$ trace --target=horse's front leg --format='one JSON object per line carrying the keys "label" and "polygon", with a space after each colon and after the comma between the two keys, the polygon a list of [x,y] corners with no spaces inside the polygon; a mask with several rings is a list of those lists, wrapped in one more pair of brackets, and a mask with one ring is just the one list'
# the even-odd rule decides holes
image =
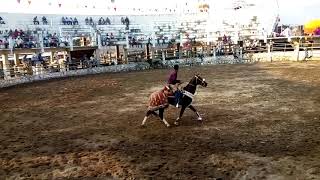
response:
{"label": "horse's front leg", "polygon": [[196,120],[202,121],[202,117],[200,115],[194,107],[195,106],[190,105],[189,108],[194,112],[195,112],[198,117],[198,119]]}
{"label": "horse's front leg", "polygon": [[182,106],[179,116],[174,123],[174,124],[178,126],[179,124],[179,122],[184,113],[184,112],[186,108],[185,106]]}

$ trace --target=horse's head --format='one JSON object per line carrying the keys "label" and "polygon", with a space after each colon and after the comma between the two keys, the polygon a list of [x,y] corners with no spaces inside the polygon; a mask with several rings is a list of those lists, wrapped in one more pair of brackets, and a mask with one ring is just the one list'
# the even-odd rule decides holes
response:
{"label": "horse's head", "polygon": [[207,83],[204,78],[200,77],[201,76],[197,74],[197,75],[194,76],[194,81],[195,85],[200,85],[204,87],[207,87]]}

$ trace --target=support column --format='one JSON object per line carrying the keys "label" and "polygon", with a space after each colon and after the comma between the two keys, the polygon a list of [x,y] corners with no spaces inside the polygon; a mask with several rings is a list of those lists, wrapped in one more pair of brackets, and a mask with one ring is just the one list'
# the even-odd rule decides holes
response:
{"label": "support column", "polygon": [[124,64],[128,64],[128,47],[124,47],[123,49],[125,49],[123,51],[124,55],[123,56]]}
{"label": "support column", "polygon": [[101,35],[99,33],[97,37],[98,41],[98,49],[102,49]]}
{"label": "support column", "polygon": [[129,35],[127,31],[125,35],[126,41],[126,46],[128,50],[130,46],[129,41]]}
{"label": "support column", "polygon": [[272,62],[272,58],[271,49],[271,45],[269,42],[267,45],[267,50],[268,54],[267,52],[268,56],[268,61]]}
{"label": "support column", "polygon": [[8,54],[2,54],[2,58],[3,66],[4,77],[5,79],[9,79],[11,78],[10,65],[8,58]]}
{"label": "support column", "polygon": [[149,57],[151,56],[150,49],[150,45],[148,42],[146,45],[146,51],[145,56],[146,54],[146,58],[148,61],[152,58]]}
{"label": "support column", "polygon": [[19,54],[15,53],[14,52],[14,56],[13,59],[14,57],[14,62],[15,66],[19,66],[20,65]]}
{"label": "support column", "polygon": [[182,48],[181,43],[178,43],[177,46],[178,54],[178,58],[181,59],[182,57]]}
{"label": "support column", "polygon": [[294,61],[299,61],[300,57],[298,56],[300,56],[299,51],[300,53],[300,44],[297,42],[295,42],[294,47],[294,54],[292,58]]}
{"label": "support column", "polygon": [[118,65],[118,61],[120,58],[120,49],[119,45],[116,45],[116,57],[117,63]]}
{"label": "support column", "polygon": [[20,55],[16,53],[15,52],[13,56],[14,60],[14,70],[15,76],[21,75],[20,74],[20,73],[22,69],[19,65],[20,65],[19,56]]}
{"label": "support column", "polygon": [[165,53],[163,49],[162,51],[162,61],[165,61],[166,59]]}
{"label": "support column", "polygon": [[155,59],[155,50],[153,46],[151,49],[151,56],[153,62]]}
{"label": "support column", "polygon": [[50,64],[52,64],[54,60],[54,52],[52,51],[50,51]]}

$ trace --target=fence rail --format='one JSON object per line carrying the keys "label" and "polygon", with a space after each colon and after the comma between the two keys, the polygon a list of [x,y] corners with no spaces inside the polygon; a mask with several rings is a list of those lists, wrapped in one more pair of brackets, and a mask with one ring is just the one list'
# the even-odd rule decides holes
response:
{"label": "fence rail", "polygon": [[135,62],[161,62],[165,64],[177,62],[184,62],[191,65],[196,64],[208,63],[213,64],[228,64],[251,63],[266,61],[272,62],[272,61],[295,60],[320,60],[320,43],[300,43],[298,46],[292,43],[275,43],[271,46],[266,45],[252,48],[241,48],[237,45],[230,45],[226,48],[219,48],[216,46],[201,46],[193,48],[189,50],[179,50],[172,48],[152,49],[151,53],[147,53],[145,47],[135,49],[127,52],[127,55],[122,54],[120,58],[114,55],[110,55],[105,57],[101,56],[94,60],[82,60],[75,62],[68,63],[64,62],[50,64],[49,62],[37,63],[31,66],[23,64],[16,65],[12,63],[6,67],[4,67],[3,63],[0,63],[0,79],[19,78],[28,75],[35,75],[84,69],[88,69],[96,67],[100,67]]}

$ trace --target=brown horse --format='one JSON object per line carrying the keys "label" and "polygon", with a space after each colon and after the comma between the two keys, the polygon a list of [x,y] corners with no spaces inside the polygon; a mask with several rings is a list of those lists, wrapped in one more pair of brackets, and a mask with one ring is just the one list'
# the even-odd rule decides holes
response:
{"label": "brown horse", "polygon": [[[151,95],[149,101],[149,107],[145,117],[143,121],[142,122],[142,126],[144,126],[146,122],[148,117],[152,114],[160,117],[160,118],[168,128],[171,125],[165,120],[163,116],[164,112],[165,109],[168,108],[168,104],[175,106],[175,100],[173,95],[172,97],[172,90],[168,87],[167,87],[160,92],[156,92]],[[181,109],[179,116],[176,120],[174,124],[179,125],[180,124],[180,120],[183,115],[186,108],[188,108],[195,112],[197,116],[199,121],[203,121],[200,115],[196,109],[192,104],[193,98],[196,91],[198,85],[200,85],[204,87],[207,87],[207,82],[203,78],[198,75],[195,75],[190,81],[183,89],[183,95],[179,102]],[[156,113],[157,110],[159,110],[159,114]],[[164,94],[165,95],[160,95],[160,94]],[[158,100],[161,99],[161,101]],[[166,98],[168,99],[163,99]]]}

